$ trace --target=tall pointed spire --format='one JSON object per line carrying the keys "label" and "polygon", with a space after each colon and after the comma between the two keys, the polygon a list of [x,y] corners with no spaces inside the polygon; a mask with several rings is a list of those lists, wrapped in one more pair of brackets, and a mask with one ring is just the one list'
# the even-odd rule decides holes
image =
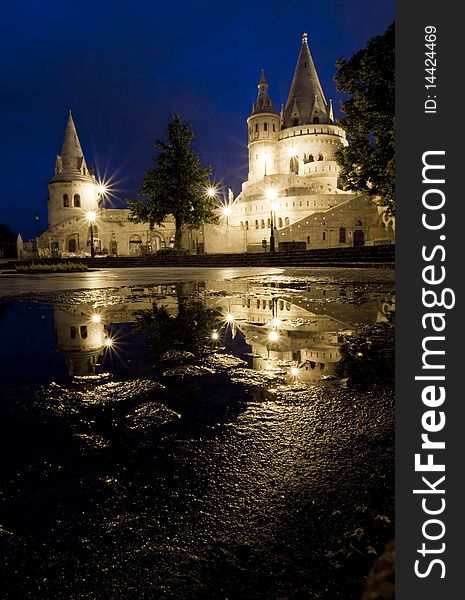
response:
{"label": "tall pointed spire", "polygon": [[[307,35],[305,32],[302,37],[302,42],[289,95],[284,112],[284,128],[311,123],[323,123],[328,124],[333,123],[329,116],[328,107],[308,45]],[[297,111],[299,116],[295,117]]]}
{"label": "tall pointed spire", "polygon": [[274,112],[274,104],[269,97],[268,92],[268,84],[265,77],[264,70],[262,68],[258,88],[258,95],[256,100],[253,105],[252,114],[263,112]]}
{"label": "tall pointed spire", "polygon": [[53,180],[59,180],[76,178],[92,178],[92,174],[87,167],[71,111],[70,109],[69,113],[61,154],[57,156],[55,168],[55,175]]}

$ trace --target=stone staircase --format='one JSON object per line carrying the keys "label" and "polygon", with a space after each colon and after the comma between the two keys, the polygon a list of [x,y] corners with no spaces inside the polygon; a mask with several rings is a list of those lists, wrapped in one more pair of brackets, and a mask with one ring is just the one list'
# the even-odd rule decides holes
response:
{"label": "stone staircase", "polygon": [[[84,263],[93,268],[132,268],[155,267],[187,267],[196,268],[209,267],[213,268],[234,267],[278,267],[282,266],[307,267],[373,267],[394,268],[395,258],[395,245],[380,245],[357,247],[322,249],[288,252],[236,254],[215,254],[205,255],[116,257],[61,259],[67,262],[75,262]],[[41,259],[33,262],[40,263],[56,263],[58,259]],[[16,263],[21,261],[8,262],[4,267],[13,269]]]}

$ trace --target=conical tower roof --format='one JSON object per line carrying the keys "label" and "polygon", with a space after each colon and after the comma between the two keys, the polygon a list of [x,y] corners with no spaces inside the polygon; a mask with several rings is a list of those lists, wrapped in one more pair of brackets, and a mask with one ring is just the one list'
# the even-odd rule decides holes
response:
{"label": "conical tower roof", "polygon": [[309,48],[306,33],[302,35],[302,43],[293,78],[288,99],[284,111],[284,128],[311,123],[320,123],[331,124],[328,107]]}
{"label": "conical tower roof", "polygon": [[75,125],[72,114],[70,109],[67,123],[61,154],[57,156],[55,168],[55,174],[52,181],[67,181],[75,179],[89,179],[93,180],[92,174],[89,170],[86,163],[81,146]]}
{"label": "conical tower roof", "polygon": [[268,91],[268,84],[265,77],[264,70],[262,68],[260,78],[258,86],[258,93],[257,100],[253,103],[252,114],[255,114],[263,112],[274,112],[274,105],[273,101],[269,98]]}

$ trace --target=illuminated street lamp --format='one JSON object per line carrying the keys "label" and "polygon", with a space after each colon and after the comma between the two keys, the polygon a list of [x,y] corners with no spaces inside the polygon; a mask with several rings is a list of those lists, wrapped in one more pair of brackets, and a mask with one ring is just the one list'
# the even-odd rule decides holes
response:
{"label": "illuminated street lamp", "polygon": [[275,211],[277,206],[275,201],[277,193],[274,188],[269,188],[266,192],[266,196],[270,201],[270,218],[271,216],[270,223],[270,252],[273,253],[275,252]]}
{"label": "illuminated street lamp", "polygon": [[277,331],[275,330],[271,330],[268,334],[268,340],[271,342],[277,342],[279,339],[279,335]]}
{"label": "illuminated street lamp", "polygon": [[216,188],[213,186],[211,185],[207,187],[206,193],[209,198],[215,198],[216,196]]}
{"label": "illuminated street lamp", "polygon": [[231,214],[232,210],[230,206],[229,205],[225,205],[222,210],[224,217],[225,215],[226,221],[226,225],[229,226],[229,215]]}
{"label": "illuminated street lamp", "polygon": [[91,246],[91,258],[94,258],[95,256],[94,240],[93,233],[93,223],[95,222],[96,218],[96,212],[94,211],[88,211],[86,214],[86,218],[90,226],[90,232],[91,240],[90,238]]}

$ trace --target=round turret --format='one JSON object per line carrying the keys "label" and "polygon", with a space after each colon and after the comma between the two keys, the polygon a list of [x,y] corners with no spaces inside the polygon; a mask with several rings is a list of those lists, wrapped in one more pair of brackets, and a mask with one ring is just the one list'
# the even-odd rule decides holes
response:
{"label": "round turret", "polygon": [[83,154],[72,116],[70,111],[61,154],[57,156],[54,176],[49,183],[48,218],[49,228],[73,218],[84,219],[87,211],[94,211],[98,209],[98,184],[91,169],[88,168]]}
{"label": "round turret", "polygon": [[279,172],[279,165],[278,142],[280,127],[280,117],[274,112],[274,105],[268,94],[268,85],[265,78],[263,69],[258,86],[258,99],[254,102],[251,116],[247,120],[248,127],[249,173],[248,180],[251,182],[260,180],[264,176],[274,174]]}

